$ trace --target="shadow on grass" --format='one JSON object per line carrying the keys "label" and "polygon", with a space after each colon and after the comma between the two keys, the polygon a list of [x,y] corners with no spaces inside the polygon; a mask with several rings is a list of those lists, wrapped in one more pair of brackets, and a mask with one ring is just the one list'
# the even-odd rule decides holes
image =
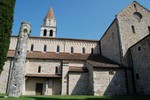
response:
{"label": "shadow on grass", "polygon": [[91,97],[92,98],[86,97],[88,98],[84,97],[83,99],[83,97],[79,98],[81,97],[74,98],[76,97],[64,97],[60,98],[62,97],[57,98],[56,96],[56,98],[50,97],[44,98],[46,97],[27,97],[25,98],[30,98],[36,100],[111,100],[113,99],[105,98],[99,98],[101,97],[97,98]]}
{"label": "shadow on grass", "polygon": [[0,98],[4,98],[5,97],[0,95]]}
{"label": "shadow on grass", "polygon": [[61,96],[57,97],[52,96],[54,97],[48,96],[50,97],[26,97],[24,98],[29,98],[33,100],[150,100],[150,96],[110,96],[106,97],[108,96],[104,97],[83,97],[82,96],[80,97],[81,96],[74,97],[69,96],[71,97],[67,96],[69,97],[65,96],[67,97],[62,96],[61,98]]}
{"label": "shadow on grass", "polygon": [[0,98],[4,98],[5,95],[4,94],[0,94]]}

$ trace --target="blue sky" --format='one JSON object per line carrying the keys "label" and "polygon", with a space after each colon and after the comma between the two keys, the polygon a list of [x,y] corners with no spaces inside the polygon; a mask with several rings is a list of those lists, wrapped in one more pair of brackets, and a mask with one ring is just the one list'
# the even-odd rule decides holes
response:
{"label": "blue sky", "polygon": [[[111,23],[114,19],[116,14],[118,13],[130,4],[133,0],[16,0],[16,3],[14,17],[14,22],[12,32],[13,35],[17,35],[19,31],[21,21],[26,21],[32,24],[31,30],[32,30],[31,36],[40,36],[40,28],[43,22],[43,20],[48,11],[51,5],[53,9],[57,23],[57,37],[62,38],[71,38],[86,39],[99,40]],[[150,0],[136,0],[145,7],[149,9],[150,9]]]}

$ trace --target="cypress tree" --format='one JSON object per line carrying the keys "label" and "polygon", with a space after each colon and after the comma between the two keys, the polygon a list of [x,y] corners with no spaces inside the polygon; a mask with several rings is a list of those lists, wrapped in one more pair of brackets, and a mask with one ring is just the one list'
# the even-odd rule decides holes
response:
{"label": "cypress tree", "polygon": [[14,10],[16,0],[0,0],[0,73],[2,72],[3,68],[4,65],[6,60],[7,60],[7,53],[9,48],[10,40],[11,35],[12,31],[13,20]]}

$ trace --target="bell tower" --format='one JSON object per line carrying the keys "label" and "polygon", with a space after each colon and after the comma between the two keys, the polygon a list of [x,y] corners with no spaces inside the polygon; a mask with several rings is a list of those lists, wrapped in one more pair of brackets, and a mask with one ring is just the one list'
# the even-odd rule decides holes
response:
{"label": "bell tower", "polygon": [[43,21],[43,26],[42,24],[41,29],[40,36],[43,37],[56,37],[56,22],[52,7],[51,6],[48,12]]}

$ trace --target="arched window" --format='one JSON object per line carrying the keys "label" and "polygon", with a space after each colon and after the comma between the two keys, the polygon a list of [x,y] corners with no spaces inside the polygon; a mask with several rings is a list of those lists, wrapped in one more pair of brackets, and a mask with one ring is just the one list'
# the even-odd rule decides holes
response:
{"label": "arched window", "polygon": [[30,51],[33,51],[34,47],[33,43],[32,45],[31,43],[31,47]]}
{"label": "arched window", "polygon": [[46,36],[47,34],[47,30],[45,28],[44,31],[43,36]]}
{"label": "arched window", "polygon": [[74,53],[74,49],[75,48],[71,47],[71,53]]}
{"label": "arched window", "polygon": [[50,30],[50,32],[49,36],[53,36],[53,30]]}
{"label": "arched window", "polygon": [[82,53],[85,54],[85,48],[83,46],[82,51]]}
{"label": "arched window", "polygon": [[59,70],[58,67],[55,67],[55,74],[58,74]]}
{"label": "arched window", "polygon": [[44,52],[48,51],[47,50],[47,46],[45,44],[44,46]]}
{"label": "arched window", "polygon": [[60,52],[60,46],[58,44],[57,48],[57,52]]}
{"label": "arched window", "polygon": [[94,50],[95,49],[91,48],[91,54],[94,54]]}
{"label": "arched window", "polygon": [[135,29],[133,25],[130,27],[132,28],[132,32],[135,33]]}
{"label": "arched window", "polygon": [[38,73],[41,73],[41,66],[39,66],[38,69]]}

